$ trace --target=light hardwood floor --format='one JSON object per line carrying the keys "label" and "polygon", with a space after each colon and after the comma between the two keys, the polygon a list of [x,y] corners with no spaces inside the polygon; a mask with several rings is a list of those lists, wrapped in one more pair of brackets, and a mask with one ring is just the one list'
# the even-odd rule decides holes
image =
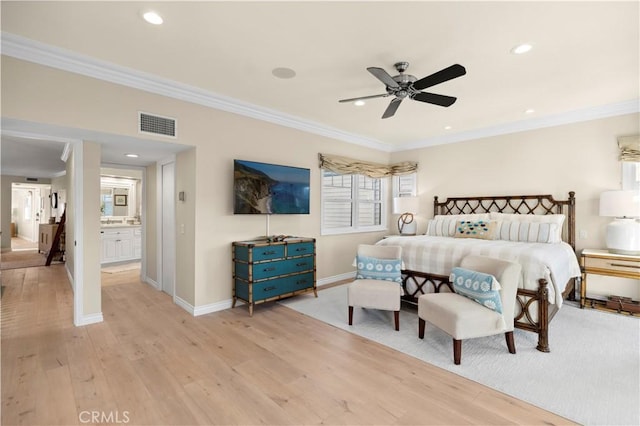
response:
{"label": "light hardwood floor", "polygon": [[104,323],[75,328],[72,323],[72,294],[63,265],[55,266],[2,271],[2,377],[2,425],[87,424],[89,419],[118,424],[296,424],[570,424],[565,419],[365,339],[333,327],[274,303],[262,304],[250,318],[244,306],[194,318],[171,301],[170,297],[138,281],[137,271],[103,275],[102,299]]}

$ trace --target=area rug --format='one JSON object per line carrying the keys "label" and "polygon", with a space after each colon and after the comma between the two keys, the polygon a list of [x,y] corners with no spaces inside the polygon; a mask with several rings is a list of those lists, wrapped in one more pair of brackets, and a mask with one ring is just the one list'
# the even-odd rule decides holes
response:
{"label": "area rug", "polygon": [[14,251],[4,252],[0,254],[0,270],[5,270],[31,267],[44,266],[46,262],[46,257],[44,254],[40,254],[37,250],[20,250],[18,251]]}
{"label": "area rug", "polygon": [[410,308],[401,310],[399,333],[393,330],[392,312],[356,308],[354,312],[354,326],[347,325],[346,285],[320,291],[317,299],[311,295],[303,295],[278,302],[283,305],[336,327],[369,339],[562,416],[576,422],[587,425],[640,425],[640,322],[639,318],[588,309],[583,310],[566,303],[550,324],[550,354],[536,351],[537,335],[519,329],[514,331],[517,353],[513,355],[508,353],[503,335],[467,340],[462,343],[462,365],[453,365],[452,338],[428,323],[424,341],[417,337],[417,311]]}
{"label": "area rug", "polygon": [[101,268],[101,272],[112,274],[122,272],[138,269],[140,269],[141,265],[140,262],[132,262],[123,264],[104,267]]}

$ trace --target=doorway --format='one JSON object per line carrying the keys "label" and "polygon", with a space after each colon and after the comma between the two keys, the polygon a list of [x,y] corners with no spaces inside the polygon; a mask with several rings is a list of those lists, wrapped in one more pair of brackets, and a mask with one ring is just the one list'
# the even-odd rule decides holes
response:
{"label": "doorway", "polygon": [[31,251],[38,250],[39,230],[40,223],[49,223],[49,219],[52,213],[52,209],[50,203],[51,189],[51,185],[14,182],[12,183],[11,202],[11,251]]}

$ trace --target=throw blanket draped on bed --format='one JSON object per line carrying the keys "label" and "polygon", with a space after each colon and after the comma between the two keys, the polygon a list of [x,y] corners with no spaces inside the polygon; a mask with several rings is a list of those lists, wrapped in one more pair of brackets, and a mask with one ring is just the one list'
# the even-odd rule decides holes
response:
{"label": "throw blanket draped on bed", "polygon": [[539,243],[517,242],[498,240],[484,240],[469,238],[457,238],[420,235],[411,237],[403,236],[389,237],[376,243],[383,245],[394,245],[402,247],[402,256],[407,270],[448,276],[453,268],[459,265],[464,257],[471,254],[488,256],[520,263],[523,269],[523,283],[522,288],[534,290],[538,290],[538,279],[545,278],[549,283],[549,303],[555,303],[559,308],[562,304],[562,294],[570,278],[580,277],[580,268],[575,253],[569,244],[563,242],[559,243]]}

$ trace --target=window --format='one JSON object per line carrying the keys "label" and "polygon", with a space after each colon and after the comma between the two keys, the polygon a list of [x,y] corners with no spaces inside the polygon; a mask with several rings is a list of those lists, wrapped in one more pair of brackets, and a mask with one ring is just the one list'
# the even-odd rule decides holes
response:
{"label": "window", "polygon": [[416,196],[417,194],[417,173],[411,173],[411,174],[399,176],[393,176],[392,180],[393,184],[393,197]]}
{"label": "window", "polygon": [[322,169],[322,220],[321,231],[322,235],[361,232],[381,231],[386,229],[386,179],[371,178],[363,175],[343,175]]}
{"label": "window", "polygon": [[626,161],[622,161],[622,190],[640,190],[640,162]]}

